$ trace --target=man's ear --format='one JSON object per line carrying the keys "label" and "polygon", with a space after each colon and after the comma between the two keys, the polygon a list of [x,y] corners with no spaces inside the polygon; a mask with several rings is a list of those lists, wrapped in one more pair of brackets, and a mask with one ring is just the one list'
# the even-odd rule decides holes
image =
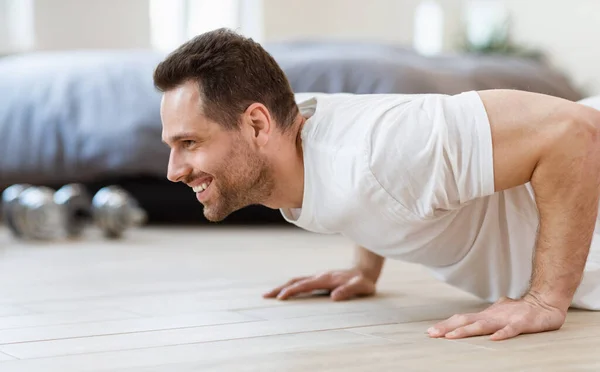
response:
{"label": "man's ear", "polygon": [[272,133],[274,126],[269,110],[262,104],[258,103],[252,103],[246,110],[244,114],[244,125],[248,126],[251,132],[252,140],[255,141],[258,146],[265,146]]}

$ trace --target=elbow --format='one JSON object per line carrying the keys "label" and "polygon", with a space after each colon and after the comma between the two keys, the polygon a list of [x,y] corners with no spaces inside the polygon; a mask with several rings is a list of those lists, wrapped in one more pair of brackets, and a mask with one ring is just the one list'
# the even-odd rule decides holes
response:
{"label": "elbow", "polygon": [[588,129],[589,134],[592,139],[596,141],[600,141],[600,111],[594,108],[580,105],[581,117],[582,124]]}
{"label": "elbow", "polygon": [[595,150],[594,153],[600,153],[600,111],[589,107],[581,106],[582,112],[581,117],[582,126],[584,127],[587,134],[587,139],[586,143],[590,146],[592,146],[592,150]]}
{"label": "elbow", "polygon": [[540,155],[535,164],[531,179],[533,186],[537,188],[538,194],[542,194],[547,187],[555,191],[560,190],[568,190],[573,196],[577,195],[577,190],[587,189],[600,194],[600,111],[577,104],[568,104],[561,111],[555,110],[547,125],[542,129],[543,133],[540,137],[542,142]]}
{"label": "elbow", "polygon": [[562,134],[558,140],[564,144],[577,150],[582,151],[584,156],[591,156],[600,160],[600,111],[592,108],[581,105],[577,105],[572,111],[565,123]]}

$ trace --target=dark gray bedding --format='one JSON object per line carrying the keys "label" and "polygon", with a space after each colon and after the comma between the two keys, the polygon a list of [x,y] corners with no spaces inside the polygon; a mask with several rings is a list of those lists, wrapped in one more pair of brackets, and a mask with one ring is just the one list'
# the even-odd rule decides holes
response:
{"label": "dark gray bedding", "polygon": [[160,141],[160,96],[152,85],[152,73],[161,56],[150,52],[69,52],[17,56],[0,59],[0,96],[2,100],[0,107],[0,187],[16,182],[47,183],[90,180],[98,177],[143,174],[164,174],[168,153]]}
{"label": "dark gray bedding", "polygon": [[434,57],[424,57],[409,49],[390,45],[350,42],[289,42],[269,45],[269,49],[286,72],[295,91],[308,92],[395,93],[431,93],[454,94],[466,91],[504,88],[537,92],[560,97],[575,101],[581,99],[582,95],[560,71],[531,59],[516,58],[505,56],[450,54]]}
{"label": "dark gray bedding", "polygon": [[[152,71],[164,55],[145,51],[80,51],[56,53],[42,53],[0,58],[0,189],[17,182],[61,184],[68,182],[80,182],[102,178],[143,175],[165,177],[169,150],[160,142],[161,132],[159,112],[160,96],[152,84]],[[456,56],[428,59],[400,48],[372,44],[340,43],[289,43],[266,45],[288,75],[295,92],[408,93],[456,93],[473,89],[509,88],[535,91],[577,100],[582,97],[559,72],[530,61],[497,57],[478,57]]]}

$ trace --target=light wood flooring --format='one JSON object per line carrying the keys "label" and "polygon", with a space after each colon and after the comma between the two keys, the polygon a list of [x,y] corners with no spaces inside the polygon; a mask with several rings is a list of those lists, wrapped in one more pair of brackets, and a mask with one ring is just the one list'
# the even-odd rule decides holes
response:
{"label": "light wood flooring", "polygon": [[322,236],[291,228],[234,228],[230,227],[146,228],[129,232],[123,240],[106,241],[92,229],[82,241],[32,244],[15,240],[0,226],[0,372],[59,371],[185,372],[190,371],[539,371],[600,371],[600,313],[573,311],[561,331],[532,335],[524,335],[508,341],[494,342],[482,337],[454,341],[428,338],[424,331],[432,324],[456,313],[483,309],[486,304],[432,279],[419,267],[398,262],[387,261],[375,297],[335,303],[326,297],[306,298],[283,301],[262,299],[262,293],[292,277],[346,267],[352,258],[351,243],[338,236]]}

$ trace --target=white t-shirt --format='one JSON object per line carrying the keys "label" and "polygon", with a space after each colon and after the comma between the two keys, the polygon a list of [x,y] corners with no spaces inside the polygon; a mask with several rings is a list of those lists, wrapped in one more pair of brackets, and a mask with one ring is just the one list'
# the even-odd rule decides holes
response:
{"label": "white t-shirt", "polygon": [[[468,92],[457,95],[405,95],[297,94],[301,111],[308,118],[301,133],[305,167],[305,182],[302,209],[281,209],[285,220],[304,229],[318,233],[337,233],[384,257],[421,264],[430,269],[434,277],[489,301],[494,301],[501,296],[519,297],[528,289],[539,220],[533,190],[529,184],[496,193],[494,189],[493,151],[490,126],[484,106],[477,92]],[[583,281],[573,302],[575,307],[600,309],[600,266],[590,260]]]}

